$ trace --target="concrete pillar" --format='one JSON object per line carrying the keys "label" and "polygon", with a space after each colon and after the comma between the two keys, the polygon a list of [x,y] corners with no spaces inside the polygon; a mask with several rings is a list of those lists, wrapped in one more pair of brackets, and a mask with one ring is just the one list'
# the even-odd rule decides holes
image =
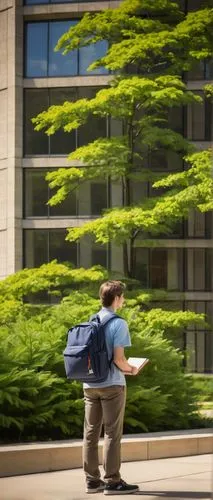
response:
{"label": "concrete pillar", "polygon": [[1,261],[0,279],[14,272],[22,267],[22,160],[22,69],[23,65],[22,56],[22,45],[23,41],[22,28],[22,4],[21,0],[10,0],[1,2],[0,9],[0,30],[1,34],[0,57],[0,107],[1,111],[0,128],[0,174],[2,194],[2,200],[4,199],[4,209],[0,221]]}

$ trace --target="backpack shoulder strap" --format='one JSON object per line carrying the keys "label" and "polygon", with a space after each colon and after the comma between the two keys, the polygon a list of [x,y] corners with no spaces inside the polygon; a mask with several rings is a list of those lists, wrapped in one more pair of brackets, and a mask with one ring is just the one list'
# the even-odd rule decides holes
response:
{"label": "backpack shoulder strap", "polygon": [[104,326],[109,323],[112,319],[121,317],[115,313],[110,313],[106,315],[106,317],[102,320],[101,321],[99,314],[92,315],[90,318],[90,322],[95,321],[96,321],[102,325]]}
{"label": "backpack shoulder strap", "polygon": [[117,314],[113,313],[114,314],[109,313],[101,322],[102,325],[105,326],[107,325],[105,324],[108,324],[112,319],[119,318],[119,316]]}

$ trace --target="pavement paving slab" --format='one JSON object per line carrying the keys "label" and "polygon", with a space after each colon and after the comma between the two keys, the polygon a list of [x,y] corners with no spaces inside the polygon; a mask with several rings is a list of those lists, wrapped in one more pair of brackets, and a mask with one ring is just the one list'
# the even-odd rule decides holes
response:
{"label": "pavement paving slab", "polygon": [[[213,494],[212,490],[213,482],[213,455],[206,454],[204,455],[190,456],[123,463],[121,469],[122,477],[128,482],[139,484],[140,491],[134,494],[135,497],[141,496],[145,500],[213,500]],[[89,500],[102,500],[106,497],[101,493],[89,495],[85,493],[84,475],[82,469],[72,469],[63,471],[47,473],[33,474],[21,476],[4,477],[0,479],[0,500]],[[132,495],[125,495],[126,499],[134,497]]]}

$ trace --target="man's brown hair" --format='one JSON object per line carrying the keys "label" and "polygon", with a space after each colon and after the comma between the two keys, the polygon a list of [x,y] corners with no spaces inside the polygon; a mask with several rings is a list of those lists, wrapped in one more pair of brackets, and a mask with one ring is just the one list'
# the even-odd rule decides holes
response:
{"label": "man's brown hair", "polygon": [[110,307],[112,304],[116,296],[121,297],[124,292],[126,288],[126,285],[120,281],[107,281],[101,285],[99,292],[99,295],[103,306],[106,307]]}

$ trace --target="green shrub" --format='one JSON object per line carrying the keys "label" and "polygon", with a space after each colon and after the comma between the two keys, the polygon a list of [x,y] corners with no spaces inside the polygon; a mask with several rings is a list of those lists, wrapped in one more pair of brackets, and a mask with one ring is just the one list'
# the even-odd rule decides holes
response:
{"label": "green shrub", "polygon": [[193,374],[193,385],[198,394],[199,401],[202,402],[213,402],[213,378],[212,374],[208,375],[197,374]]}
{"label": "green shrub", "polygon": [[[41,439],[59,439],[67,437],[76,438],[82,436],[83,420],[83,397],[81,384],[68,382],[65,378],[62,352],[66,343],[66,334],[69,327],[77,322],[86,319],[99,308],[99,301],[87,293],[74,291],[71,296],[65,297],[60,304],[50,307],[23,306],[17,320],[0,328],[0,400],[1,410],[0,421],[1,441],[19,441]],[[185,377],[182,368],[182,357],[179,351],[173,347],[172,341],[165,338],[165,328],[148,321],[146,314],[138,312],[138,308],[127,308],[122,313],[129,322],[133,346],[126,354],[149,357],[150,362],[138,377],[128,377],[128,394],[125,421],[125,431],[129,433],[171,429],[187,428],[198,424],[196,393],[190,377]],[[178,325],[181,326],[180,315]]]}

